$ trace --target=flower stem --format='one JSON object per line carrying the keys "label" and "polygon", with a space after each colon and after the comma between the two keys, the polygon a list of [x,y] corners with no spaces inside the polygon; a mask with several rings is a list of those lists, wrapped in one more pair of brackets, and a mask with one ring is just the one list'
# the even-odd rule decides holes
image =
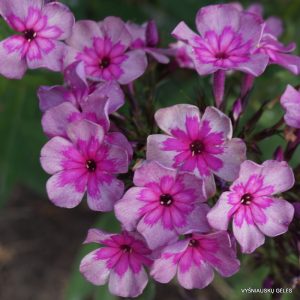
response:
{"label": "flower stem", "polygon": [[225,82],[226,74],[224,70],[219,70],[213,74],[213,90],[216,106],[216,107],[220,107],[223,101],[224,95],[225,86]]}

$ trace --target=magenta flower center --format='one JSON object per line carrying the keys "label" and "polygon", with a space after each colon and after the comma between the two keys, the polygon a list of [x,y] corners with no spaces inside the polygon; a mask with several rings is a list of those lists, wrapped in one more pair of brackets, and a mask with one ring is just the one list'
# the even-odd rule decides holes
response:
{"label": "magenta flower center", "polygon": [[132,252],[132,248],[128,245],[124,244],[125,245],[121,245],[120,247],[124,254],[125,253],[131,253]]}
{"label": "magenta flower center", "polygon": [[173,199],[171,195],[167,194],[163,194],[161,195],[160,196],[160,204],[163,206],[167,206],[167,207],[171,205],[173,203]]}
{"label": "magenta flower center", "polygon": [[23,32],[24,36],[25,39],[29,42],[30,42],[36,38],[37,34],[33,29],[30,29],[26,30]]}
{"label": "magenta flower center", "polygon": [[251,194],[248,193],[244,194],[241,198],[241,204],[248,205],[250,204],[253,199],[253,196]]}
{"label": "magenta flower center", "polygon": [[99,65],[101,69],[107,69],[105,68],[109,67],[110,63],[110,58],[108,57],[103,57],[101,60]]}
{"label": "magenta flower center", "polygon": [[190,246],[188,247],[197,247],[199,244],[198,240],[194,239],[192,239],[190,240],[188,245]]}
{"label": "magenta flower center", "polygon": [[225,52],[220,52],[216,53],[215,57],[218,59],[228,59],[229,57],[229,55]]}
{"label": "magenta flower center", "polygon": [[97,167],[97,165],[95,161],[90,159],[86,161],[86,169],[90,172],[95,172]]}
{"label": "magenta flower center", "polygon": [[193,142],[192,142],[189,147],[191,152],[192,152],[192,156],[201,154],[204,150],[204,145],[201,141],[197,140]]}

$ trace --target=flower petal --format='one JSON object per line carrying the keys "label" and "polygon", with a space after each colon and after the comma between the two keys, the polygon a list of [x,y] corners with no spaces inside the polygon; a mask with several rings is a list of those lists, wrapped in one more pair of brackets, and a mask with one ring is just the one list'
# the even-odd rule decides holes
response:
{"label": "flower petal", "polygon": [[144,188],[138,187],[132,187],[125,193],[121,200],[118,201],[115,205],[115,213],[116,217],[122,224],[126,230],[131,231],[135,229],[138,222],[141,216],[140,217],[139,211],[145,204],[146,203],[140,200],[139,199],[139,195],[143,189]]}
{"label": "flower petal", "polygon": [[97,259],[97,254],[99,251],[99,249],[97,249],[91,252],[83,258],[80,264],[80,271],[86,279],[87,280],[95,285],[105,285],[108,280],[108,279],[110,272],[106,265],[106,261],[101,259]]}
{"label": "flower petal", "polygon": [[49,109],[58,105],[66,101],[65,96],[67,92],[66,88],[62,86],[41,86],[38,90],[37,94],[39,99],[39,106],[41,111],[44,112]]}
{"label": "flower petal", "polygon": [[147,63],[147,58],[145,54],[142,50],[132,50],[134,51],[130,51],[125,54],[127,57],[125,61],[121,64],[121,67],[123,71],[121,75],[118,79],[119,84],[128,84],[143,75],[147,67],[148,61]]}
{"label": "flower petal", "polygon": [[113,294],[122,297],[136,297],[140,295],[142,293],[148,282],[148,278],[146,273],[144,269],[142,267],[138,273],[134,273],[130,268],[121,276],[120,276],[115,272],[112,270],[110,275],[109,282],[109,291]]}
{"label": "flower petal", "polygon": [[257,226],[265,235],[273,237],[285,233],[288,229],[288,227],[292,220],[294,215],[294,209],[293,205],[286,201],[287,200],[274,198],[272,204],[263,210],[263,211],[267,218],[266,222],[264,224],[260,223],[256,223]]}
{"label": "flower petal", "polygon": [[255,251],[255,249],[262,245],[265,241],[265,237],[264,236],[261,232],[256,226],[255,224],[248,224],[245,219],[242,222],[241,226],[237,226],[235,221],[237,214],[234,215],[233,228],[233,233],[236,239],[241,246],[241,251],[244,253],[251,253]]}

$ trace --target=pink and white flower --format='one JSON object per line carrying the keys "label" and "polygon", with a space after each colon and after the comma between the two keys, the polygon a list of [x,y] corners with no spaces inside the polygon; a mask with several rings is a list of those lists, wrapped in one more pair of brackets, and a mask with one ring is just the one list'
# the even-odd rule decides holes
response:
{"label": "pink and white flower", "polygon": [[55,71],[60,71],[62,66],[62,62],[65,46],[61,41],[66,39],[70,36],[74,22],[74,16],[67,7],[61,3],[55,2],[46,4],[41,0],[0,0],[0,13],[11,28],[21,34],[11,36],[0,43],[0,73],[6,77],[19,79],[22,78],[27,69],[46,68]]}
{"label": "pink and white flower", "polygon": [[105,131],[103,127],[99,125],[86,120],[70,123],[67,129],[67,135],[68,139],[58,136],[51,139],[41,150],[41,164],[44,170],[53,176],[48,181],[46,186],[49,199],[57,206],[68,208],[72,208],[78,205],[81,201],[85,193],[87,193],[87,201],[90,209],[98,211],[109,211],[113,209],[114,203],[122,197],[124,190],[124,183],[115,176],[120,173],[126,173],[128,169],[128,153],[125,148],[117,145],[110,144],[108,139],[105,138]]}
{"label": "pink and white flower", "polygon": [[122,84],[128,84],[142,75],[147,67],[147,59],[144,51],[140,50],[129,50],[132,42],[132,38],[126,27],[125,23],[120,18],[114,17],[108,17],[99,23],[92,21],[85,20],[76,22],[71,36],[66,43],[70,46],[66,52],[64,65],[67,66],[76,61],[82,61],[85,67],[85,71],[89,79],[96,81],[116,81]]}
{"label": "pink and white flower", "polygon": [[296,128],[300,128],[300,92],[290,85],[288,85],[285,91],[281,97],[280,102],[286,112],[284,118],[286,124],[292,127]]}
{"label": "pink and white flower", "polygon": [[207,232],[210,228],[205,217],[209,209],[208,205],[201,203],[206,200],[203,190],[203,181],[191,174],[185,173],[180,173],[176,170],[164,167],[154,161],[152,162],[146,162],[140,167],[135,172],[133,181],[135,185],[127,191],[121,200],[116,203],[115,208],[116,217],[120,220],[126,230],[136,230],[143,235],[151,249],[154,249],[163,246],[172,241],[176,241],[179,233],[196,230],[203,232]]}
{"label": "pink and white flower", "polygon": [[147,143],[147,159],[151,160],[155,160],[168,167],[177,168],[182,171],[191,172],[204,180],[207,196],[210,196],[215,193],[215,189],[214,174],[223,179],[228,181],[232,181],[236,179],[238,175],[240,165],[246,158],[246,147],[243,141],[237,138],[232,138],[232,125],[230,120],[224,113],[213,107],[207,107],[201,119],[199,108],[195,106],[184,104],[174,105],[174,106],[158,110],[155,115],[155,119],[159,128],[163,130],[166,134],[161,134],[149,135]]}
{"label": "pink and white flower", "polygon": [[95,250],[83,258],[80,265],[80,270],[86,279],[95,285],[104,285],[108,283],[109,290],[112,294],[123,297],[136,297],[142,293],[148,282],[148,277],[144,267],[148,267],[152,264],[151,253],[147,246],[140,235],[136,233],[123,231],[121,234],[109,234],[97,229],[90,229],[85,243],[98,243],[104,246]]}
{"label": "pink and white flower", "polygon": [[192,47],[192,55],[197,72],[201,75],[212,74],[219,70],[227,71],[228,70],[239,70],[253,75],[258,77],[265,69],[268,62],[268,56],[260,53],[255,53],[257,45],[260,41],[263,28],[263,23],[251,13],[241,12],[234,4],[220,4],[207,6],[199,10],[196,17],[196,26],[200,35],[195,33],[183,22],[179,23],[172,33],[174,37],[186,43]]}
{"label": "pink and white flower", "polygon": [[167,283],[171,281],[173,277],[177,276],[177,280],[181,286],[187,289],[199,288],[200,289],[206,287],[213,281],[214,275],[214,269],[224,277],[229,277],[236,273],[239,269],[240,264],[236,257],[236,253],[231,243],[228,233],[224,231],[217,232],[206,234],[195,233],[188,235],[183,239],[162,249],[162,253],[161,257],[155,260],[151,269],[151,276],[157,281],[161,283]]}
{"label": "pink and white flower", "polygon": [[241,164],[239,177],[231,186],[229,191],[222,194],[216,204],[210,211],[207,216],[209,222],[212,227],[221,230],[226,230],[231,219],[232,219],[233,233],[236,239],[241,246],[242,252],[247,253],[251,253],[257,248],[263,244],[265,240],[265,235],[272,237],[282,234],[286,232],[294,214],[294,209],[293,205],[283,199],[275,196],[278,194],[288,190],[294,185],[294,177],[293,172],[286,162],[281,162],[269,160],[260,165],[248,160]]}
{"label": "pink and white flower", "polygon": [[108,113],[110,114],[118,110],[125,102],[124,94],[118,83],[115,82],[89,83],[85,73],[83,62],[75,62],[67,67],[64,71],[65,85],[49,86],[41,86],[38,91],[39,102],[40,108],[43,113],[48,110],[61,104],[67,102],[71,104],[79,110],[82,110],[81,105],[85,105],[88,101],[90,97],[104,100],[108,100]]}
{"label": "pink and white flower", "polygon": [[131,35],[132,36],[131,49],[141,49],[151,56],[160,63],[165,64],[169,63],[169,59],[167,55],[169,51],[166,49],[161,49],[157,48],[159,41],[159,35],[155,21],[150,21],[140,25],[130,22],[126,22],[126,27]]}

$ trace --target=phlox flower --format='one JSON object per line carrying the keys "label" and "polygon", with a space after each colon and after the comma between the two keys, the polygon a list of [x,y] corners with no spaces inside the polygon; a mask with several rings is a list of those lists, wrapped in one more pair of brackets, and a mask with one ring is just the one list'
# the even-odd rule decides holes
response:
{"label": "phlox flower", "polygon": [[121,221],[125,229],[130,230],[135,229],[143,235],[151,249],[157,248],[177,239],[178,235],[184,231],[198,230],[204,233],[210,229],[207,222],[206,217],[209,208],[207,204],[201,203],[206,200],[203,190],[203,181],[191,174],[185,173],[180,173],[176,170],[164,167],[154,161],[142,164],[135,172],[133,181],[135,185],[127,191],[121,200],[116,203],[115,208],[116,217]]}
{"label": "phlox flower", "polygon": [[65,46],[61,41],[69,37],[71,33],[73,24],[75,23],[73,15],[67,7],[61,3],[55,2],[46,4],[41,0],[0,0],[0,14],[12,29],[20,33],[12,36],[4,40],[0,43],[0,73],[6,77],[18,79],[22,78],[27,69],[46,68],[55,71],[60,71],[62,66],[62,62]]}
{"label": "phlox flower", "polygon": [[161,256],[155,260],[151,269],[151,276],[157,281],[161,283],[167,283],[171,281],[173,277],[177,276],[178,281],[181,286],[187,289],[199,288],[203,288],[207,286],[213,281],[214,275],[214,269],[224,277],[229,277],[236,273],[239,269],[240,264],[236,257],[236,253],[231,243],[228,233],[224,231],[220,231],[206,234],[194,233],[186,235],[184,239],[163,248],[161,252]]}
{"label": "phlox flower", "polygon": [[258,76],[263,72],[268,62],[268,56],[261,54],[254,54],[258,43],[259,43],[263,29],[263,25],[261,21],[250,13],[241,12],[235,5],[229,4],[220,4],[207,6],[199,10],[196,17],[196,26],[200,35],[195,33],[183,22],[179,23],[172,33],[174,37],[190,45],[193,50],[193,58],[196,69],[200,75],[211,74],[219,70],[238,70]]}
{"label": "phlox flower", "polygon": [[272,237],[282,234],[286,232],[294,214],[294,209],[293,205],[283,199],[275,196],[278,194],[288,190],[294,185],[294,177],[293,172],[286,162],[282,162],[269,160],[260,165],[248,160],[242,163],[238,179],[231,185],[229,191],[222,193],[217,203],[209,212],[207,216],[209,222],[212,227],[221,230],[226,230],[231,219],[233,219],[232,225],[235,238],[241,246],[242,252],[246,253],[250,253],[263,244],[265,240],[265,235]]}
{"label": "phlox flower", "polygon": [[89,79],[96,81],[116,81],[121,84],[129,84],[143,74],[147,66],[147,59],[144,51],[140,50],[129,50],[132,42],[132,38],[124,23],[120,18],[114,17],[106,17],[102,22],[97,22],[86,20],[76,22],[73,29],[72,35],[67,40],[68,47],[63,65],[67,66],[76,61],[81,61],[84,63],[85,71]]}
{"label": "phlox flower", "polygon": [[98,243],[103,245],[103,247],[96,249],[84,257],[81,262],[80,267],[81,272],[87,280],[96,285],[103,285],[108,282],[109,292],[115,295],[123,297],[136,297],[142,293],[148,281],[148,277],[144,267],[149,267],[152,263],[151,252],[140,235],[136,233],[123,231],[121,234],[110,234],[97,229],[90,229],[86,238],[85,243]]}
{"label": "phlox flower", "polygon": [[174,56],[176,61],[179,66],[179,67],[184,68],[194,69],[195,68],[194,65],[192,58],[192,47],[185,43],[181,41],[177,41],[176,43],[172,43],[170,44],[170,48],[172,51],[173,56]]}
{"label": "phlox flower", "polygon": [[78,205],[81,201],[85,193],[87,193],[87,201],[90,209],[98,211],[111,211],[115,202],[120,199],[124,191],[124,183],[115,176],[120,173],[126,173],[128,169],[128,152],[124,148],[117,145],[110,144],[108,139],[105,138],[105,131],[103,127],[99,125],[86,120],[80,120],[69,125],[66,132],[68,138],[58,137],[54,137],[42,147],[40,160],[43,168],[46,172],[52,175],[48,181],[46,186],[49,199],[56,205],[61,207],[72,208]]}
{"label": "phlox flower", "polygon": [[155,160],[168,167],[177,168],[182,171],[191,172],[204,180],[207,197],[215,193],[215,183],[213,174],[227,181],[232,181],[237,178],[241,162],[245,160],[246,156],[246,147],[243,141],[237,138],[232,138],[232,125],[230,120],[224,113],[213,107],[207,107],[202,117],[199,110],[196,106],[184,104],[180,104],[158,110],[155,115],[156,124],[166,133],[150,135],[147,141],[147,159],[151,160]]}

